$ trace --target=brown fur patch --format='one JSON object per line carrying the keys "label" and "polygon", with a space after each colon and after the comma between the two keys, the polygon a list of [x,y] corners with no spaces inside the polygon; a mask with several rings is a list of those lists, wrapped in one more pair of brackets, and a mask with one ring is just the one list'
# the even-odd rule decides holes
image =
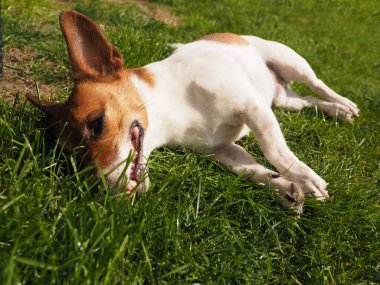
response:
{"label": "brown fur patch", "polygon": [[245,40],[245,39],[238,35],[231,33],[217,33],[208,35],[202,37],[201,40],[205,40],[214,41],[226,44],[239,45],[249,45],[248,41]]}
{"label": "brown fur patch", "polygon": [[149,71],[148,69],[144,68],[135,68],[131,69],[128,69],[128,71],[135,75],[140,79],[144,81],[151,87],[152,87],[155,85],[155,81],[153,76]]}

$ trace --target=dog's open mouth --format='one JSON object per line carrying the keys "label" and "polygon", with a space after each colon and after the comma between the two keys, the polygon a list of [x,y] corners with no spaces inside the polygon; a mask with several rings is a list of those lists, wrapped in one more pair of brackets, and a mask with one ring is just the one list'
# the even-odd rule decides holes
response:
{"label": "dog's open mouth", "polygon": [[130,193],[137,185],[136,194],[139,195],[142,193],[142,186],[141,179],[143,172],[144,167],[143,166],[143,134],[144,136],[143,129],[137,121],[134,121],[131,126],[130,129],[131,141],[134,152],[134,157],[131,163],[129,179],[130,180],[127,186],[127,192]]}

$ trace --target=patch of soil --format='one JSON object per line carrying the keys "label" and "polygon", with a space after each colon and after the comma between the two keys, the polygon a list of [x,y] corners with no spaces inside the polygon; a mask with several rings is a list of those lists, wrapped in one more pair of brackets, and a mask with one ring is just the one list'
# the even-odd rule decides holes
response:
{"label": "patch of soil", "polygon": [[163,5],[159,5],[152,3],[147,0],[106,0],[109,2],[122,4],[127,2],[136,4],[139,8],[145,12],[148,16],[156,20],[164,23],[170,26],[174,26],[175,27],[179,25],[180,23],[180,18],[174,15],[170,12],[169,8],[164,7]]}
{"label": "patch of soil", "polygon": [[[4,98],[7,101],[13,101],[17,93],[20,95],[24,95],[28,94],[37,95],[36,82],[34,78],[30,75],[29,70],[28,64],[33,58],[36,54],[35,50],[30,49],[23,51],[17,48],[8,48],[5,53],[3,73],[3,78],[0,82],[0,96]],[[43,83],[39,83],[38,85],[41,96],[54,94],[54,90],[48,85]]]}
{"label": "patch of soil", "polygon": [[156,20],[175,27],[179,25],[180,21],[179,17],[176,16],[172,14],[169,10],[159,6],[153,4],[146,0],[131,0],[135,3],[145,12],[149,15]]}
{"label": "patch of soil", "polygon": [[5,61],[6,65],[7,63],[12,64],[20,64],[24,63],[29,60],[33,58],[36,54],[34,50],[30,49],[25,51],[21,51],[20,49],[16,48],[8,48],[5,54],[6,56]]}

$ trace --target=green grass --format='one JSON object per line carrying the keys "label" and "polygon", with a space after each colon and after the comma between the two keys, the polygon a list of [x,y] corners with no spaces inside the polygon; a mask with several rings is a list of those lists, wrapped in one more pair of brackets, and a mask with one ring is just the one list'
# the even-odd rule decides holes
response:
{"label": "green grass", "polygon": [[[380,160],[380,77],[380,6],[377,1],[273,1],[227,0],[219,1],[153,0],[154,4],[167,8],[180,18],[180,26],[172,27],[155,20],[130,1],[73,1],[69,3],[44,0],[4,0],[3,5],[3,24],[5,52],[14,47],[32,55],[18,64],[7,63],[4,82],[0,82],[0,255],[1,284],[49,284],[53,283],[86,284],[102,283],[111,284],[192,284],[380,284],[379,216]],[[150,164],[151,190],[139,200],[126,200],[122,195],[114,196],[103,190],[103,183],[89,176],[90,169],[79,169],[73,157],[63,152],[46,131],[47,122],[41,114],[25,101],[23,91],[9,91],[7,95],[2,87],[7,81],[28,79],[50,87],[41,91],[41,97],[63,99],[70,93],[70,65],[58,24],[58,13],[64,9],[77,9],[101,24],[110,40],[123,54],[128,67],[135,67],[164,58],[171,53],[167,43],[191,41],[204,34],[219,31],[252,34],[283,42],[296,50],[309,61],[319,76],[335,90],[356,102],[361,109],[361,117],[352,126],[338,123],[313,110],[292,113],[281,110],[275,111],[290,148],[328,182],[331,200],[323,203],[308,199],[305,212],[300,220],[295,220],[274,202],[274,195],[267,189],[235,176],[205,155],[195,154],[180,148],[176,150],[161,149],[154,152]],[[269,166],[252,136],[239,142],[259,161]],[[295,85],[296,90],[304,94],[311,94],[305,86]]]}

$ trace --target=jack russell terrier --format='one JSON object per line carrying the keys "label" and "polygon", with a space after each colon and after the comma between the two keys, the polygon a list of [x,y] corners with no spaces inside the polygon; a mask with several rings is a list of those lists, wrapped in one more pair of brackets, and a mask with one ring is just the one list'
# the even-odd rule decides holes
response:
{"label": "jack russell terrier", "polygon": [[[73,11],[63,11],[59,19],[72,65],[74,88],[66,103],[41,101],[36,97],[28,96],[29,100],[48,115],[60,142],[70,151],[81,144],[85,152],[79,156],[95,163],[98,175],[105,172],[108,185],[117,191],[122,189],[129,193],[141,194],[147,187],[147,180],[143,177],[145,165],[152,151],[162,145],[176,146],[181,145],[192,150],[209,154],[238,175],[243,174],[253,181],[267,185],[276,191],[283,206],[292,210],[297,215],[301,214],[306,193],[324,199],[329,199],[325,181],[304,163],[299,160],[287,145],[271,107],[272,105],[295,111],[311,106],[319,108],[328,115],[349,122],[359,115],[359,110],[355,103],[339,95],[318,79],[308,63],[294,51],[285,45],[251,36],[241,36],[229,33],[211,34],[189,44],[179,45],[173,54],[164,60],[152,63],[140,68],[125,69],[122,55],[108,41],[96,23],[80,13]],[[257,163],[248,152],[234,142],[250,132],[255,136],[266,158],[278,171],[273,171]],[[323,98],[299,97],[289,85],[292,81],[299,81]]]}

